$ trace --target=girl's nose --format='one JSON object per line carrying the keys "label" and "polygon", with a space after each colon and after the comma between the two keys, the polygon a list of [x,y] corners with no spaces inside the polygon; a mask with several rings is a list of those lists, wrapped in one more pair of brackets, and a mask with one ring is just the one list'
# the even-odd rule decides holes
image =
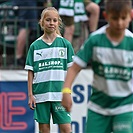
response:
{"label": "girl's nose", "polygon": [[50,24],[53,24],[55,22],[52,20],[51,19]]}

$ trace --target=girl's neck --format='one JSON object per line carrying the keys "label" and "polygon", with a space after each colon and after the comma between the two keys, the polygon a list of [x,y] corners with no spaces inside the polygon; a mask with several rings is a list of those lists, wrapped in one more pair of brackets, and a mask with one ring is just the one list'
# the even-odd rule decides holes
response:
{"label": "girl's neck", "polygon": [[47,43],[52,43],[55,39],[57,36],[57,34],[56,33],[52,34],[48,34],[44,33],[42,39]]}
{"label": "girl's neck", "polygon": [[125,31],[120,33],[119,34],[114,32],[109,28],[106,29],[106,34],[109,40],[111,41],[118,42],[119,43],[123,40]]}

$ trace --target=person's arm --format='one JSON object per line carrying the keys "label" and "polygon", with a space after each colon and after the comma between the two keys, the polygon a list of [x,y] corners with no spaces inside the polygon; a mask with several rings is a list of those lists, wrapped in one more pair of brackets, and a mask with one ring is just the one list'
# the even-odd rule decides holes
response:
{"label": "person's arm", "polygon": [[28,94],[29,100],[28,104],[31,109],[34,109],[36,106],[35,100],[32,92],[32,89],[33,77],[34,76],[33,71],[29,70],[28,71]]}
{"label": "person's arm", "polygon": [[70,112],[71,110],[72,103],[71,94],[71,87],[74,80],[76,76],[79,72],[81,69],[81,67],[75,63],[73,63],[73,64],[68,70],[65,81],[62,91],[63,95],[62,100],[62,105],[66,110],[66,111]]}

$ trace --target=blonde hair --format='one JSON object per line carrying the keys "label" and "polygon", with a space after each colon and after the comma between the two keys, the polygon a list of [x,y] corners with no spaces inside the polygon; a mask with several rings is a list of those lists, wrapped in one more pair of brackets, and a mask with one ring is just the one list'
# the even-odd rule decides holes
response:
{"label": "blonde hair", "polygon": [[56,33],[60,35],[61,35],[60,31],[63,26],[62,20],[57,10],[53,7],[48,7],[44,9],[41,14],[41,18],[39,22],[41,29],[44,30],[43,21],[46,16],[46,14],[47,12],[52,11],[56,13],[57,13],[58,16],[59,26],[56,30]]}

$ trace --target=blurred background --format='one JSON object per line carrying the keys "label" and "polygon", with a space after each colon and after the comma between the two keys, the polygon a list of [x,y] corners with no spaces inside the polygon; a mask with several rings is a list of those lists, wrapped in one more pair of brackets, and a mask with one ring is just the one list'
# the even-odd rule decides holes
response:
{"label": "blurred background", "polygon": [[[31,43],[43,34],[38,24],[42,10],[48,6],[54,6],[58,10],[60,7],[60,0],[0,0],[0,133],[39,133],[37,123],[33,119],[33,111],[29,109],[28,105],[27,86],[27,73],[24,69],[25,60],[27,53],[29,47]],[[72,110],[72,127],[74,133],[84,133],[84,127],[86,119],[86,110],[87,102],[91,94],[91,85],[93,78],[93,73],[90,67],[86,69],[81,71],[73,85],[73,96],[72,94],[74,104]],[[89,27],[88,29],[88,23],[90,19],[91,13],[87,12],[86,7],[85,10],[88,20],[82,21],[74,21],[74,33],[72,37],[72,43],[75,53],[79,50],[83,43],[89,36],[91,32]],[[97,29],[106,24],[102,14],[103,10],[104,12],[104,7],[103,0],[93,0],[91,1],[98,5],[99,9],[99,14],[98,12],[99,17],[97,25]],[[57,125],[53,125],[51,133],[55,133],[59,132]],[[131,21],[129,28],[130,31],[133,31],[133,24]],[[61,31],[63,36],[65,28]],[[84,2],[83,0],[79,0],[79,2]]]}

